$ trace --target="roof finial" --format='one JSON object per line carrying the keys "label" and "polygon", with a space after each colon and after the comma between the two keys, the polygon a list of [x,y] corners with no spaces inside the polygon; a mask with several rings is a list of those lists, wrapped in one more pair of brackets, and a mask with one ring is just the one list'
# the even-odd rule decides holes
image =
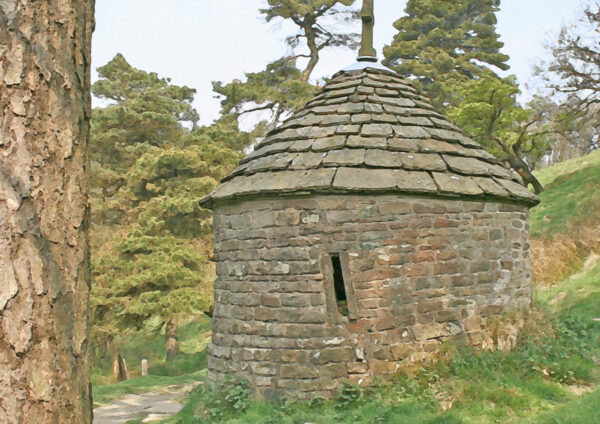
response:
{"label": "roof finial", "polygon": [[361,62],[367,61],[368,62],[377,62],[377,53],[373,46],[374,40],[374,26],[375,22],[374,9],[374,0],[363,0],[363,6],[361,12],[361,16],[363,24],[363,29],[361,49],[359,51],[358,61]]}

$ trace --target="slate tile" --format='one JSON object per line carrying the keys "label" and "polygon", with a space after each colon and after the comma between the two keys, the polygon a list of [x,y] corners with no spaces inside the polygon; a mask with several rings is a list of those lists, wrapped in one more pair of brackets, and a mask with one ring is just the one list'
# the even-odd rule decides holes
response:
{"label": "slate tile", "polygon": [[312,148],[313,151],[324,151],[338,149],[344,146],[348,137],[339,135],[338,136],[328,137],[318,139],[313,143]]}
{"label": "slate tile", "polygon": [[383,150],[378,150],[372,149],[367,151],[365,159],[365,164],[369,166],[377,167],[398,168],[402,168],[402,160],[399,152],[394,152]]}
{"label": "slate tile", "polygon": [[397,125],[393,127],[396,136],[402,138],[429,138],[429,134],[424,128],[417,126],[405,126]]}
{"label": "slate tile", "polygon": [[446,193],[473,195],[480,195],[484,193],[482,189],[469,177],[461,176],[448,173],[440,173],[434,172],[433,176],[436,183],[439,187],[441,192]]}
{"label": "slate tile", "polygon": [[392,125],[386,124],[364,124],[361,133],[364,136],[380,136],[384,137],[393,135],[394,131]]}
{"label": "slate tile", "polygon": [[403,164],[403,168],[407,170],[416,170],[439,171],[443,171],[447,169],[447,167],[440,155],[432,153],[431,154],[419,153],[406,153],[402,152],[400,156]]}
{"label": "slate tile", "polygon": [[341,150],[337,150],[329,151],[323,161],[323,165],[330,166],[359,166],[364,164],[365,158],[365,150],[361,149],[343,149]]}
{"label": "slate tile", "polygon": [[487,194],[498,196],[506,197],[509,195],[508,191],[501,187],[493,178],[479,177],[472,177],[476,184]]}
{"label": "slate tile", "polygon": [[514,197],[525,199],[533,203],[539,203],[540,201],[538,197],[527,188],[523,185],[511,180],[496,178],[495,180],[504,188],[511,193]]}
{"label": "slate tile", "polygon": [[372,169],[350,168],[339,168],[337,172],[333,183],[333,187],[342,189],[355,190],[384,189],[393,189],[397,186],[394,170],[388,169]]}
{"label": "slate tile", "polygon": [[350,136],[347,142],[347,146],[353,147],[372,148],[380,148],[385,149],[387,145],[387,139],[384,137],[370,137],[354,136]]}

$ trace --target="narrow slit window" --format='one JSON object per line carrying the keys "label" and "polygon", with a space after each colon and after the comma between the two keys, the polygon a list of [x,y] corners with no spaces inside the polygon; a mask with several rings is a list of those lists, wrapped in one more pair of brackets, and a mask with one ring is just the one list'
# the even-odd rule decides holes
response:
{"label": "narrow slit window", "polygon": [[335,293],[336,302],[338,311],[342,316],[347,317],[349,316],[348,299],[346,292],[346,286],[345,284],[342,266],[339,254],[331,254],[331,259],[333,270],[334,289]]}

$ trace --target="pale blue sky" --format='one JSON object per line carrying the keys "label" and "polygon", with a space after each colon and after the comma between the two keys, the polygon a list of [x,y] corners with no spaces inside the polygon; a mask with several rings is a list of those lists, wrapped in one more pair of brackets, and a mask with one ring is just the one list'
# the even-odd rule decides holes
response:
{"label": "pale blue sky", "polygon": [[[171,78],[175,83],[192,87],[198,90],[195,105],[201,115],[201,122],[207,124],[218,116],[219,104],[212,91],[211,81],[218,80],[228,82],[235,78],[243,78],[244,72],[263,70],[267,63],[281,57],[286,51],[283,39],[295,31],[295,26],[278,22],[265,23],[257,10],[267,2],[260,0],[96,0],[96,29],[93,41],[93,68],[105,64],[118,52],[122,53],[133,66]],[[531,79],[532,65],[544,55],[543,43],[557,34],[562,24],[573,20],[576,11],[581,9],[582,0],[503,0],[502,9],[498,16],[498,31],[505,46],[503,51],[510,56],[511,73],[515,73],[522,84]],[[391,24],[403,14],[406,0],[376,0],[376,28],[375,41],[380,57],[383,45],[389,44],[396,31]],[[337,48],[324,53],[314,76],[329,76],[355,61],[356,52]]]}

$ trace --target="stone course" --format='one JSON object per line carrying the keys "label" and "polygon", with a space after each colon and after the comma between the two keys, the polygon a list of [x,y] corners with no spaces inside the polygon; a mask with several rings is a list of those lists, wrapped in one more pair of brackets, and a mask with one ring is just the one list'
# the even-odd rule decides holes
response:
{"label": "stone course", "polygon": [[[228,373],[242,374],[249,378],[259,397],[289,396],[305,398],[332,395],[343,379],[367,385],[375,376],[394,373],[401,366],[426,359],[448,338],[457,337],[473,344],[480,344],[485,337],[485,321],[488,316],[529,306],[531,299],[531,289],[527,206],[514,204],[383,195],[371,198],[355,195],[325,195],[316,197],[250,199],[222,204],[215,211],[215,246],[217,269],[212,343],[209,347],[209,379],[216,382]],[[322,257],[335,252],[346,252],[357,317],[350,319],[333,310],[327,292]]]}

